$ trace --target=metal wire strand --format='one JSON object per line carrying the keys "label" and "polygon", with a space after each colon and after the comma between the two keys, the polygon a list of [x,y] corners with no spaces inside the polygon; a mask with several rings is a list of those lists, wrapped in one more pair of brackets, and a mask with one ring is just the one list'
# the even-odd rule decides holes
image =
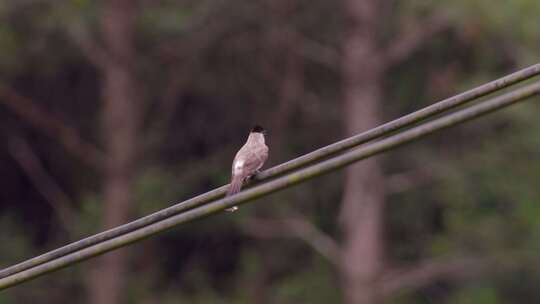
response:
{"label": "metal wire strand", "polygon": [[339,169],[366,158],[395,148],[401,145],[418,139],[436,131],[473,119],[513,104],[540,93],[540,80],[532,84],[507,93],[503,95],[486,100],[472,106],[433,120],[373,143],[352,150],[324,161],[256,186],[232,196],[221,199],[196,208],[191,209],[122,235],[79,250],[4,278],[0,279],[0,290],[13,286],[42,275],[138,241],[183,223],[208,216],[230,207],[247,202],[316,177]]}
{"label": "metal wire strand", "polygon": [[[477,99],[533,77],[540,74],[540,64],[536,64],[506,76],[436,103],[432,105],[365,132],[324,147],[282,164],[266,170],[257,175],[255,179],[256,182],[264,181],[334,155],[375,139],[384,137],[396,131],[460,106]],[[227,192],[228,184],[200,195],[131,222],[91,236],[7,268],[0,271],[0,278],[22,271],[47,262],[68,254],[130,232],[153,223],[163,220],[186,210],[202,205],[220,198]]]}
{"label": "metal wire strand", "polygon": [[[422,109],[375,128],[324,147],[282,164],[266,170],[257,175],[255,179],[256,182],[264,181],[310,164],[375,139],[380,138],[406,127],[467,103],[533,77],[540,74],[540,64],[536,64],[457,95],[441,101]],[[25,270],[76,251],[116,237],[170,217],[184,211],[207,203],[220,198],[227,192],[228,184],[200,195],[131,222],[91,236],[7,268],[0,271],[0,278]]]}

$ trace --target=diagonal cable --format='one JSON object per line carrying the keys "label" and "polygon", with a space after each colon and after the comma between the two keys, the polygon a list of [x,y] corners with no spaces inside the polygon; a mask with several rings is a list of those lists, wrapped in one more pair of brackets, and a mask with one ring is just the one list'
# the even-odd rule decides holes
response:
{"label": "diagonal cable", "polygon": [[352,150],[324,161],[256,186],[232,196],[223,198],[200,207],[194,208],[117,237],[74,252],[4,278],[0,279],[0,290],[8,288],[26,281],[73,264],[105,253],[141,240],[169,229],[177,225],[212,215],[232,206],[241,204],[300,183],[321,175],[340,169],[353,163],[395,148],[423,137],[429,134],[476,118],[524,100],[530,97],[540,94],[540,81],[509,92],[503,95],[486,100],[474,105],[428,122],[373,143]]}
{"label": "diagonal cable", "polygon": [[[282,164],[266,170],[256,176],[256,181],[264,181],[294,170],[378,138],[381,138],[396,131],[460,106],[477,99],[528,79],[540,74],[540,63],[531,66],[439,102],[375,128],[324,147]],[[184,211],[210,202],[224,196],[227,190],[228,184],[205,193],[121,226],[93,235],[4,269],[0,271],[0,279],[58,258],[76,251],[111,239],[165,219]]]}

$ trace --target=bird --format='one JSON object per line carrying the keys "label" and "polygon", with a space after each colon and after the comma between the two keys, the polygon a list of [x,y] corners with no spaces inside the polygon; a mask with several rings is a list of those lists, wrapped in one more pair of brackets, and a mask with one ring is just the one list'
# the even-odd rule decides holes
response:
{"label": "bird", "polygon": [[[226,196],[230,196],[239,192],[240,191],[244,181],[258,173],[260,168],[263,166],[268,157],[268,152],[269,150],[265,142],[265,138],[266,130],[259,125],[254,125],[251,130],[246,142],[235,155],[232,165],[231,182],[228,190]],[[238,206],[234,206],[225,210],[231,212],[238,210]]]}

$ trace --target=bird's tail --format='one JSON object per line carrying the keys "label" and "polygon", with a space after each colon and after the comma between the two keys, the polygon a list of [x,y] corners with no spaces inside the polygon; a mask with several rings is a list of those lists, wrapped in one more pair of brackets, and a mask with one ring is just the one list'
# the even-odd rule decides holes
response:
{"label": "bird's tail", "polygon": [[[243,180],[242,178],[237,176],[233,176],[233,177],[228,190],[226,196],[229,196],[237,193],[240,192],[242,186]],[[237,210],[239,208],[236,206],[232,206],[234,207],[228,208],[227,207],[226,211],[232,212]]]}

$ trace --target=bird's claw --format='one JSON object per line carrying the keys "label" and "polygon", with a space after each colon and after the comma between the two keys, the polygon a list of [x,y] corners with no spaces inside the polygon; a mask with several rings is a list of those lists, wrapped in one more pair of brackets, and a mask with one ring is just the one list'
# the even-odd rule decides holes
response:
{"label": "bird's claw", "polygon": [[236,206],[235,206],[225,209],[227,212],[233,212],[238,210],[239,208]]}
{"label": "bird's claw", "polygon": [[249,178],[246,178],[250,181],[251,181],[255,180],[256,176],[260,173],[260,170],[256,170],[254,173],[247,177]]}

